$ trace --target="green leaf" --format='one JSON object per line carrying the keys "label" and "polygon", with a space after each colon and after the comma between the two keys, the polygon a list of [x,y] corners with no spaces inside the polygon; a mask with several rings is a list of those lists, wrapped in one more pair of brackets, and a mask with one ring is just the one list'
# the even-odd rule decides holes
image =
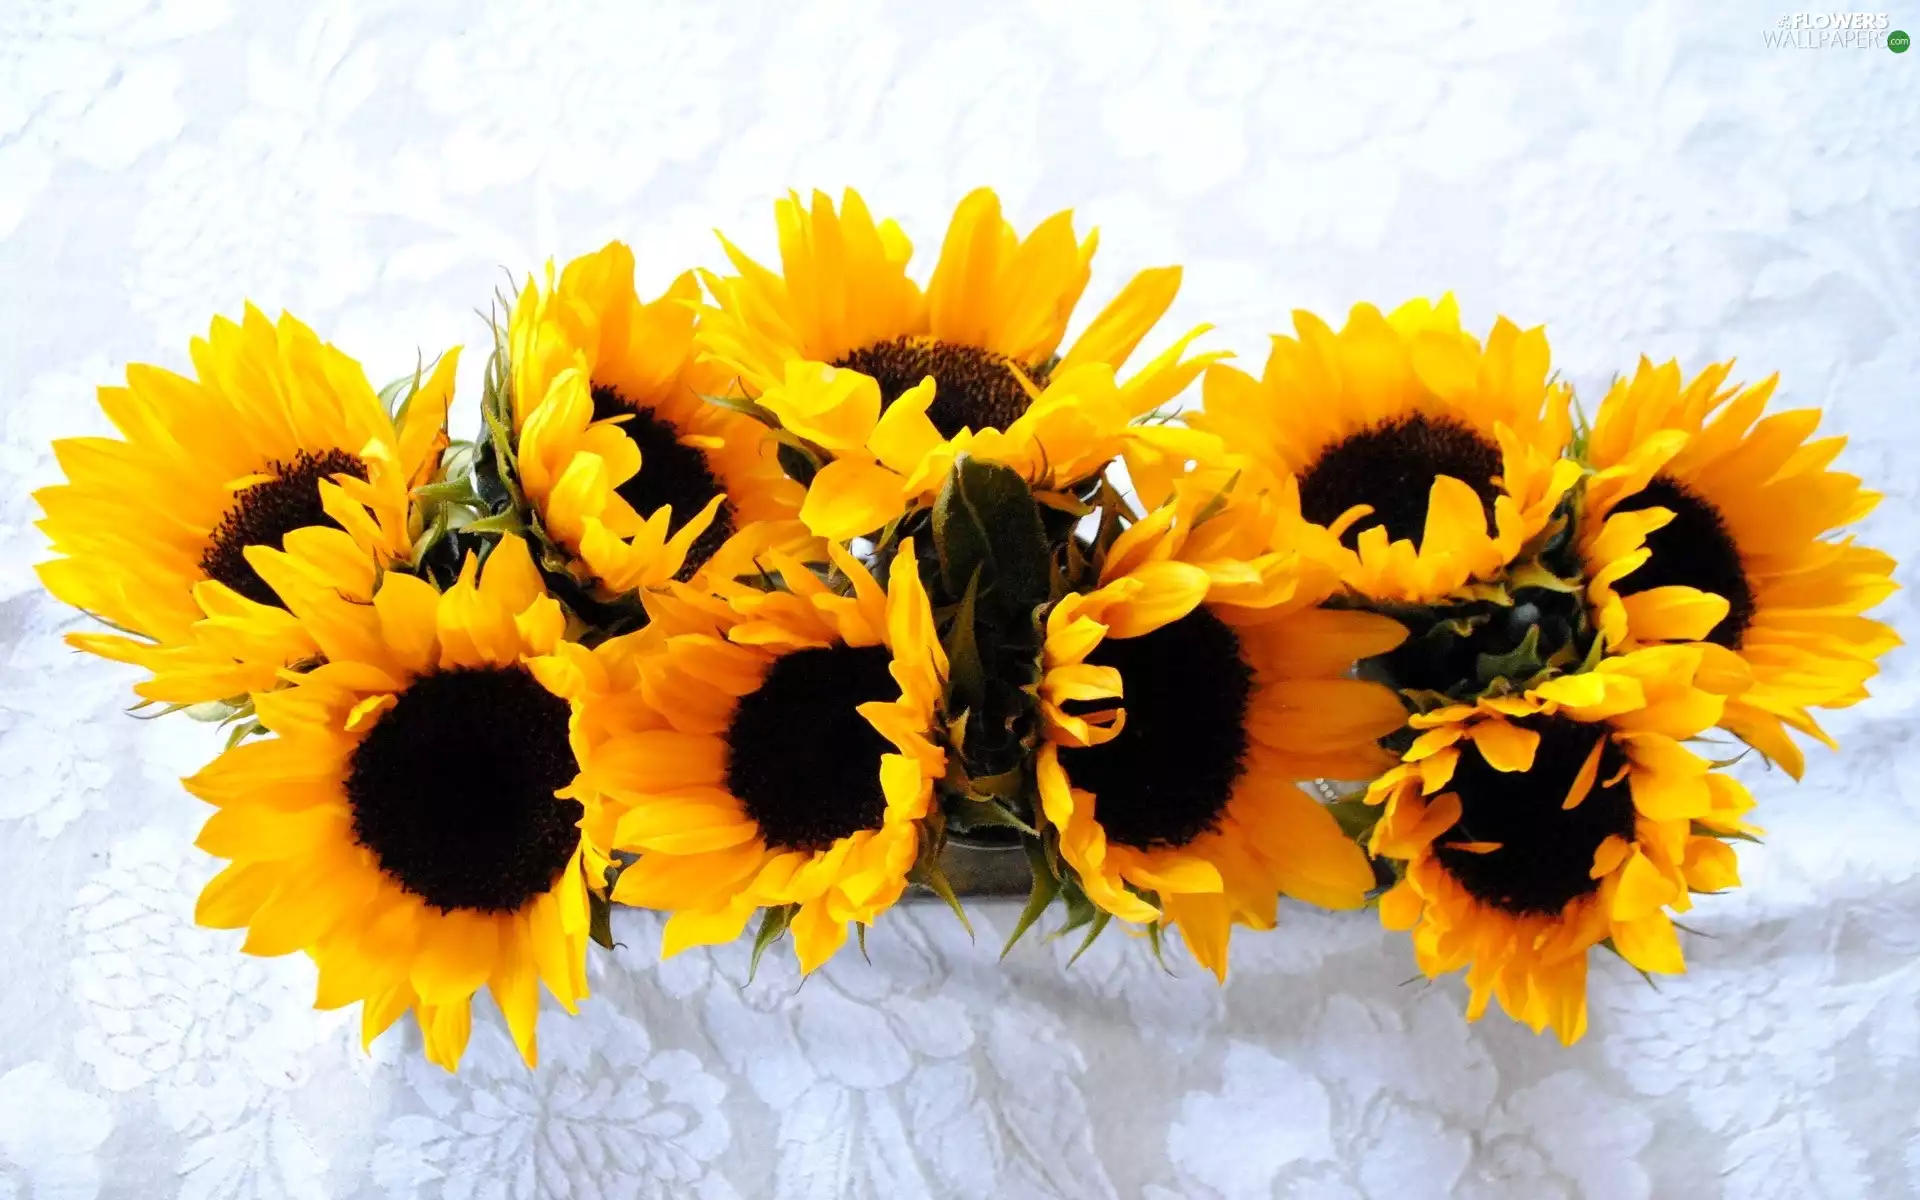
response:
{"label": "green leaf", "polygon": [[969,712],[981,711],[986,697],[986,673],[976,637],[976,606],[981,569],[977,567],[971,575],[948,630],[945,647],[948,658],[953,710]]}
{"label": "green leaf", "polygon": [[1032,886],[1028,898],[1010,935],[1005,942],[1000,957],[1004,960],[1018,942],[1046,911],[1060,892],[1060,883],[1049,867],[1044,849],[1036,838],[1023,841],[1032,877]]}
{"label": "green leaf", "polygon": [[1324,805],[1345,834],[1353,841],[1364,843],[1381,817],[1384,806],[1368,804],[1360,797],[1348,797]]}
{"label": "green leaf", "polygon": [[810,485],[822,465],[807,452],[798,446],[780,439],[776,446],[776,458],[784,473],[791,479],[803,486]]}
{"label": "green leaf", "polygon": [[1051,574],[1051,554],[1038,508],[1030,489],[1018,472],[1006,466],[965,456],[957,462],[937,498],[933,514],[934,535],[944,584],[955,595],[976,572],[982,572],[982,594],[992,600],[996,612],[1024,612],[1047,601]]}
{"label": "green leaf", "polygon": [[751,953],[748,982],[752,982],[764,952],[786,932],[797,909],[797,904],[764,908]]}

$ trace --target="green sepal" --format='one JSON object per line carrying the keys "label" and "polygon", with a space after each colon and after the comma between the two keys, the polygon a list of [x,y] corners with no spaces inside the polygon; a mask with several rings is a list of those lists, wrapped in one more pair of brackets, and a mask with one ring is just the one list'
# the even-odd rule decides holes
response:
{"label": "green sepal", "polygon": [[1545,665],[1539,653],[1540,627],[1536,625],[1527,628],[1519,645],[1504,654],[1479,654],[1476,658],[1476,673],[1480,684],[1489,685],[1498,680],[1531,680],[1543,670]]}
{"label": "green sepal", "polygon": [[250,736],[263,735],[267,733],[266,727],[257,721],[249,720],[237,720],[229,730],[224,749],[231,750]]}
{"label": "green sepal", "polygon": [[779,419],[773,412],[749,397],[744,396],[720,395],[700,393],[699,398],[705,403],[749,417],[773,430],[779,430],[783,428]]}
{"label": "green sepal", "polygon": [[752,983],[762,957],[768,948],[780,939],[786,932],[799,906],[790,904],[765,908],[756,934],[750,957],[748,983]]}
{"label": "green sepal", "polygon": [[1151,952],[1156,963],[1163,972],[1171,976],[1175,973],[1165,960],[1165,929],[1158,921],[1146,926],[1146,935]]}
{"label": "green sepal", "polygon": [[1113,915],[1103,910],[1099,910],[1086,926],[1087,932],[1068,960],[1066,966],[1071,968],[1086,951],[1090,949],[1111,922]]}
{"label": "green sepal", "polygon": [[1063,874],[1060,878],[1060,893],[1065,909],[1066,919],[1062,926],[1050,935],[1051,940],[1083,927],[1095,920],[1102,910],[1098,909],[1085,894],[1077,879],[1070,874]]}
{"label": "green sepal", "polygon": [[1050,598],[1056,600],[1069,592],[1084,592],[1096,587],[1113,544],[1129,524],[1139,518],[1134,508],[1103,473],[1100,477],[1095,501],[1100,517],[1089,553],[1080,567],[1058,583]]}
{"label": "green sepal", "polygon": [[[240,709],[233,699],[187,703],[165,703],[161,712],[147,715],[148,720],[154,716],[163,716],[175,712],[182,712],[195,721],[208,724],[223,724],[232,719]],[[134,712],[157,702],[144,700],[127,711]]]}
{"label": "green sepal", "polygon": [[926,888],[948,904],[971,939],[976,937],[970,921],[951,884],[937,862],[937,857],[924,854],[909,872],[907,881]]}
{"label": "green sepal", "polygon": [[1012,829],[1028,836],[1036,836],[1036,831],[1007,805],[996,799],[981,799],[961,796],[956,797],[945,806],[946,820],[956,833],[966,834],[985,829]]}
{"label": "green sepal", "polygon": [[1022,845],[1028,859],[1032,880],[1030,893],[1011,933],[1004,943],[1000,957],[1004,960],[1018,942],[1046,911],[1060,893],[1060,883],[1049,864],[1045,850],[1038,838],[1024,839]]}
{"label": "green sepal", "polygon": [[1764,844],[1763,838],[1741,831],[1732,831],[1715,828],[1694,820],[1690,825],[1690,835],[1700,837],[1710,837],[1725,841],[1739,841],[1757,845]]}
{"label": "green sepal", "polygon": [[614,950],[615,944],[611,929],[611,902],[596,891],[588,889],[588,898],[590,919],[589,934],[592,941],[608,951]]}
{"label": "green sepal", "polygon": [[1197,528],[1225,509],[1231,493],[1240,481],[1241,472],[1236,470],[1223,486],[1210,497],[1191,520],[1191,527]]}

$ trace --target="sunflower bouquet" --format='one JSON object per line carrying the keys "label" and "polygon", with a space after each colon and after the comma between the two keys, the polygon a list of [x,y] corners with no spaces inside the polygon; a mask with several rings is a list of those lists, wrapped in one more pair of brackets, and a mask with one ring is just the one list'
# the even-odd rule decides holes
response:
{"label": "sunflower bouquet", "polygon": [[495,321],[473,441],[449,438],[458,351],[377,392],[358,364],[291,317],[220,320],[191,347],[192,375],[135,365],[99,399],[121,436],[58,442],[67,482],[39,493],[56,557],[40,568],[47,589],[108,628],[68,636],[75,647],[140,668],[139,702],[224,724],[228,747],[184,785],[213,808],[196,844],[225,865],[199,896],[200,923],[245,931],[244,953],[311,957],[320,1008],[359,1005],[368,1043],[411,1010],[431,1060],[456,1067],[483,987],[530,1065],[543,989],[569,1012],[586,996],[589,945],[611,948],[611,905],[662,910],[664,953],[751,936],[754,959],[783,939],[811,972],[916,888],[963,910],[959,846],[1021,865],[1028,894],[1008,946],[1040,924],[1089,944],[1117,920],[1157,955],[1170,930],[1223,981],[1233,927],[1273,928],[1281,897],[1342,910],[1374,906],[1430,977],[1465,969],[1473,1018],[1495,997],[1513,1017],[1571,1043],[1584,1032],[1586,964],[1599,946],[1648,973],[1683,969],[1673,912],[1739,883],[1734,845],[1756,837],[1736,742],[1798,777],[1801,735],[1829,742],[1811,712],[1855,703],[1895,635],[1862,614],[1891,591],[1892,560],[1836,534],[1877,499],[1830,465],[1845,439],[1815,437],[1817,411],[1766,412],[1773,388],[1641,362],[1582,422],[1539,329],[1464,330],[1452,300],[1353,310],[1340,330],[1301,312],[1256,377],[1195,346],[1204,326],[1135,361],[1181,283],[1177,267],[1139,272],[1068,339],[1097,245],[1062,212],[1020,236],[985,189],[961,201],[923,286],[905,234],[850,193],[778,202],[778,267],[725,244],[726,270],[682,274],[655,300],[638,296],[632,254],[619,242],[524,282]]}

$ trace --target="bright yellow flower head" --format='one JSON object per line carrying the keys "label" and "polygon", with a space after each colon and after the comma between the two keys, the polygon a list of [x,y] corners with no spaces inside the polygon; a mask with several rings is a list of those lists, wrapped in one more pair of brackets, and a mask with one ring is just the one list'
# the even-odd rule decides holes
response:
{"label": "bright yellow flower head", "polygon": [[395,423],[357,364],[289,315],[274,323],[250,305],[239,323],[216,318],[208,337],[192,342],[193,379],[145,364],[128,367],[126,387],[102,387],[98,398],[122,437],[59,440],[54,448],[69,481],[36,493],[57,558],[38,567],[43,583],[56,597],[114,624],[123,634],[72,633],[68,640],[81,649],[143,667],[153,675],[135,689],[149,700],[186,704],[234,698],[273,687],[282,668],[313,657],[316,647],[247,559],[249,546],[279,548],[292,530],[320,526],[329,534],[312,542],[332,557],[356,561],[355,575],[370,579],[374,565],[408,560],[420,530],[409,508],[409,489],[432,476],[444,447],[457,350],[444,356]]}
{"label": "bright yellow flower head", "polygon": [[1568,1045],[1585,1032],[1587,951],[1605,941],[1643,972],[1678,973],[1685,968],[1669,910],[1687,911],[1690,891],[1717,892],[1739,884],[1733,849],[1712,833],[1751,834],[1742,816],[1754,803],[1744,787],[1681,744],[1715,725],[1729,696],[1748,684],[1739,659],[1715,646],[1655,647],[1602,661],[1593,672],[1557,677],[1526,693],[1445,708],[1410,719],[1422,732],[1397,766],[1372,783],[1367,800],[1387,806],[1370,842],[1374,854],[1404,863],[1404,877],[1381,899],[1381,919],[1391,928],[1413,930],[1416,961],[1430,978],[1465,967],[1471,995],[1468,1017],[1477,1020],[1491,997],[1537,1033],[1550,1025]]}
{"label": "bright yellow flower head", "polygon": [[790,928],[802,970],[811,971],[844,944],[850,922],[869,925],[899,898],[922,848],[923,828],[947,760],[936,742],[947,668],[909,538],[900,547],[884,592],[864,567],[836,546],[832,558],[853,589],[850,596],[831,590],[805,565],[776,551],[769,554],[785,590],[760,591],[715,579],[716,594],[683,587],[648,598],[653,621],[644,631],[587,649],[567,647],[553,672],[565,671],[588,700],[582,718],[582,794],[592,796],[590,833],[641,858],[619,875],[614,900],[668,911],[663,953],[734,939],[758,909],[777,909]]}
{"label": "bright yellow flower head", "polygon": [[1356,659],[1390,650],[1405,632],[1385,616],[1315,607],[1336,584],[1332,571],[1294,551],[1299,520],[1264,496],[1226,499],[1188,480],[1171,503],[1126,530],[1112,545],[1096,591],[1065,596],[1047,615],[1040,700],[1046,738],[1036,762],[1042,812],[1089,900],[1127,922],[1176,924],[1199,962],[1225,980],[1231,924],[1271,929],[1280,893],[1334,908],[1359,908],[1374,881],[1360,849],[1296,782],[1319,777],[1366,778],[1391,763],[1375,740],[1402,726],[1406,711],[1390,689],[1346,677]]}
{"label": "bright yellow flower head", "polygon": [[1096,474],[1119,450],[1125,424],[1176,396],[1212,356],[1181,360],[1197,329],[1121,384],[1114,375],[1172,302],[1180,280],[1179,268],[1157,268],[1137,274],[1063,355],[1056,353],[1088,277],[1097,237],[1076,238],[1069,213],[1055,214],[1022,239],[1004,219],[995,193],[981,188],[960,202],[925,293],[906,273],[911,247],[893,221],[874,222],[858,193],[848,190],[837,213],[829,197],[815,192],[809,208],[796,195],[776,205],[782,268],[777,274],[726,244],[737,276],[708,279],[716,301],[699,332],[702,350],[790,432],[825,450],[831,459],[811,483],[801,517],[820,536],[846,538],[874,531],[937,491],[955,458],[964,453],[1017,468],[1037,489],[1062,489]]}
{"label": "bright yellow flower head", "polygon": [[1339,332],[1305,311],[1295,313],[1295,337],[1276,336],[1261,379],[1222,364],[1208,368],[1203,410],[1188,415],[1189,424],[1218,438],[1221,453],[1248,464],[1259,479],[1296,478],[1305,517],[1336,536],[1335,560],[1346,583],[1370,599],[1415,604],[1445,598],[1471,581],[1494,577],[1551,520],[1555,507],[1580,474],[1576,464],[1563,458],[1571,433],[1568,389],[1548,382],[1549,354],[1545,333],[1497,321],[1485,344],[1461,329],[1454,300],[1449,295],[1436,305],[1417,299],[1384,316],[1372,305],[1357,305]]}
{"label": "bright yellow flower head", "polygon": [[443,594],[420,578],[388,572],[369,603],[352,601],[304,579],[298,553],[253,549],[249,560],[284,596],[327,660],[285,689],[256,696],[259,719],[275,736],[231,748],[185,784],[218,809],[199,834],[199,847],[232,863],[203,890],[195,916],[205,926],[248,929],[244,951],[265,956],[305,951],[318,967],[317,1007],[336,1008],[359,1001],[368,1044],[410,1008],[419,1020],[429,1059],[453,1070],[468,1041],[473,993],[489,987],[526,1062],[536,1062],[535,1030],[541,982],[570,1011],[587,993],[584,957],[590,922],[588,881],[602,878],[608,859],[582,839],[570,727],[575,709],[553,655],[562,648],[563,610],[545,593],[524,541],[510,537],[497,544],[481,569],[469,556],[456,584]]}
{"label": "bright yellow flower head", "polygon": [[[782,473],[773,444],[760,424],[702,399],[725,390],[725,375],[693,359],[698,283],[691,272],[680,275],[660,299],[643,303],[635,292],[632,251],[618,241],[566,264],[556,283],[550,263],[544,287],[529,279],[514,307],[509,326],[510,387],[520,482],[547,536],[567,550],[573,574],[611,597],[657,587],[711,565],[722,575],[744,568],[754,543],[791,544],[802,490]],[[758,522],[770,522],[745,539],[733,536]]]}
{"label": "bright yellow flower head", "polygon": [[1809,441],[1821,414],[1811,408],[1762,416],[1776,379],[1743,388],[1725,385],[1732,363],[1715,365],[1687,382],[1674,362],[1656,366],[1643,359],[1632,379],[1618,379],[1600,406],[1587,450],[1596,472],[1582,498],[1580,549],[1590,576],[1588,599],[1610,649],[1699,640],[1738,652],[1752,670],[1753,687],[1728,700],[1720,722],[1799,778],[1805,762],[1787,727],[1832,744],[1807,710],[1846,707],[1865,697],[1879,657],[1901,641],[1887,625],[1860,615],[1894,591],[1891,556],[1830,535],[1869,512],[1880,499],[1854,476],[1827,469],[1847,440],[1838,436]]}

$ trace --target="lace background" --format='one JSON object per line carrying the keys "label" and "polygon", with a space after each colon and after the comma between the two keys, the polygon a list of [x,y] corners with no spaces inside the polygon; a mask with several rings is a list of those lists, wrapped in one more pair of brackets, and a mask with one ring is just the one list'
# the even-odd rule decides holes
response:
{"label": "lace background", "polygon": [[[1732,354],[1855,438],[1843,461],[1887,493],[1862,534],[1915,566],[1920,356],[1920,54],[1765,48],[1782,5],[1447,4],[1444,16],[1386,2],[1292,9],[1255,3],[615,4],[558,18],[545,3],[243,5],[234,0],[7,0],[0,15],[0,797],[0,1197],[961,1197],[1888,1196],[1920,1191],[1920,852],[1913,653],[1890,655],[1872,702],[1832,718],[1847,753],[1814,752],[1804,784],[1753,771],[1769,842],[1741,854],[1747,889],[1696,908],[1686,976],[1651,989],[1621,962],[1596,958],[1591,1035],[1571,1051],[1495,1017],[1467,1026],[1458,981],[1418,985],[1406,940],[1365,917],[1289,909],[1279,932],[1237,941],[1229,988],[1112,935],[1075,967],[1039,939],[996,963],[1011,907],[981,911],[973,944],[939,907],[902,910],[802,989],[783,954],[747,986],[738,947],[655,963],[652,919],[624,913],[583,1019],[544,1025],[542,1069],[527,1074],[489,1010],[458,1078],[424,1064],[411,1030],[361,1054],[349,1015],[312,1013],[309,963],[242,958],[238,935],[194,928],[192,899],[213,865],[189,844],[204,812],[175,783],[217,748],[210,728],[121,717],[129,675],[59,644],[76,619],[36,590],[30,488],[55,478],[48,440],[102,428],[90,391],[131,359],[184,367],[186,340],[248,299],[301,314],[387,380],[448,343],[465,342],[466,421],[485,331],[473,311],[505,277],[620,236],[636,245],[646,290],[717,255],[712,226],[769,252],[772,198],[787,187],[859,185],[931,252],[959,195],[991,182],[1023,225],[1066,205],[1104,230],[1091,299],[1145,264],[1185,262],[1186,288],[1162,336],[1201,320],[1254,361],[1295,305],[1326,313],[1453,288],[1476,329],[1500,312],[1549,327],[1559,366],[1589,400],[1642,351],[1695,366]],[[1881,610],[1916,638],[1911,589]]]}

